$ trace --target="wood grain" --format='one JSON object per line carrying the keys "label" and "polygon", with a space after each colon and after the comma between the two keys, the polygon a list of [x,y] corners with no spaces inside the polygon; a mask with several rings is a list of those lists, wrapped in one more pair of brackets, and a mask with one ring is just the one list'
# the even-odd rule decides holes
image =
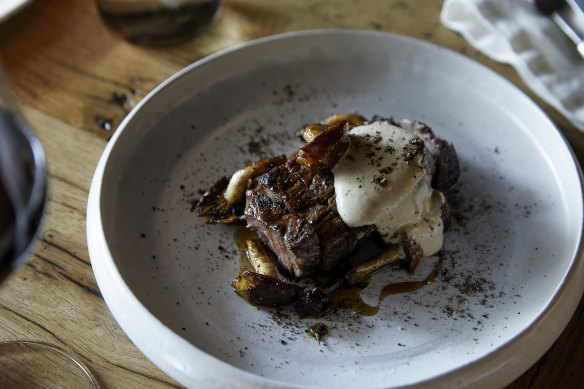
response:
{"label": "wood grain", "polygon": [[[161,81],[190,63],[219,50],[253,39],[282,32],[320,28],[353,28],[386,31],[423,39],[459,52],[487,66],[511,81],[536,101],[556,123],[570,142],[579,160],[584,162],[584,135],[529,91],[511,67],[490,60],[467,44],[463,38],[443,27],[438,20],[443,1],[309,0],[224,0],[220,16],[210,28],[192,40],[176,46],[163,48],[146,48],[134,46],[117,38],[103,26],[92,1],[66,0],[36,0],[0,27],[0,52],[4,66],[27,118],[39,136],[47,152],[49,168],[49,201],[43,228],[29,263],[0,286],[0,340],[31,339],[50,342],[68,350],[90,368],[103,388],[176,388],[180,386],[145,358],[119,327],[106,306],[94,278],[88,254],[85,233],[86,202],[93,172],[105,145],[130,109]],[[570,324],[551,349],[531,368],[508,387],[514,389],[559,387],[568,388],[584,387],[584,353],[584,304],[581,303]]]}

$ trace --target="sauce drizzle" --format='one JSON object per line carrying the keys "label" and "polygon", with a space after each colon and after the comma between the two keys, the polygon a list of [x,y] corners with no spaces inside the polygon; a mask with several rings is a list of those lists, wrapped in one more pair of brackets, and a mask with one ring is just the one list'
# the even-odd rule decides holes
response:
{"label": "sauce drizzle", "polygon": [[361,292],[368,284],[370,279],[363,281],[359,284],[347,287],[343,287],[332,292],[329,296],[334,304],[343,306],[351,309],[365,316],[372,316],[378,313],[382,300],[389,295],[412,292],[420,289],[434,280],[441,270],[443,262],[443,258],[441,255],[433,270],[424,280],[418,281],[412,281],[400,282],[387,285],[382,289],[378,302],[376,306],[372,306],[364,302],[361,296]]}

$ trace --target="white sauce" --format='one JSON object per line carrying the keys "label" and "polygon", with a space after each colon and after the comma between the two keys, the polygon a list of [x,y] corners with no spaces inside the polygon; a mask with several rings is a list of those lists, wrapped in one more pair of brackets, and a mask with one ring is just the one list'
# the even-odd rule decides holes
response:
{"label": "white sauce", "polygon": [[431,188],[432,175],[425,161],[425,148],[422,140],[411,132],[383,121],[373,123],[352,128],[348,133],[352,144],[333,169],[337,208],[342,220],[348,225],[354,227],[375,224],[387,244],[400,242],[399,233],[409,233],[421,247],[425,256],[430,256],[439,251],[443,244],[443,223],[441,217],[441,208],[445,200],[442,193]]}

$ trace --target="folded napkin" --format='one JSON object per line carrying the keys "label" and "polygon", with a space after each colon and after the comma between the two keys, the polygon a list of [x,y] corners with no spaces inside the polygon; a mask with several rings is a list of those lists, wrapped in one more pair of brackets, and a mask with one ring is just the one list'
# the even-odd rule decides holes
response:
{"label": "folded napkin", "polygon": [[538,13],[531,1],[523,0],[445,0],[441,15],[441,21],[447,27],[462,34],[470,44],[494,60],[512,65],[517,71],[525,83],[541,98],[556,109],[581,130],[584,131],[584,59],[579,55],[575,46],[551,19]]}

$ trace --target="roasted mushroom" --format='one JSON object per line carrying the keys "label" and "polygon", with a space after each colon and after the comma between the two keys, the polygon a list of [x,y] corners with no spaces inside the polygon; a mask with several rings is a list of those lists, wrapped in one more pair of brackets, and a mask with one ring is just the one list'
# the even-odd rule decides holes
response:
{"label": "roasted mushroom", "polygon": [[341,113],[330,116],[321,122],[308,125],[300,131],[301,137],[308,143],[312,142],[315,138],[328,128],[332,126],[336,125],[342,122],[346,122],[353,126],[365,124],[366,120],[363,116],[356,114],[345,113]]}
{"label": "roasted mushroom", "polygon": [[285,276],[280,271],[270,252],[260,240],[254,239],[248,239],[246,242],[246,255],[255,272],[280,280],[287,280]]}
{"label": "roasted mushroom", "polygon": [[346,121],[353,126],[358,126],[363,124],[367,122],[366,118],[358,114],[352,113],[341,113],[339,114],[335,114],[330,116],[321,122],[322,123],[328,125],[334,125],[339,123],[343,121]]}
{"label": "roasted mushroom", "polygon": [[390,265],[400,262],[404,257],[404,250],[398,245],[392,245],[379,254],[368,260],[358,265],[346,272],[344,277],[349,284],[353,285],[362,280],[385,268]]}
{"label": "roasted mushroom", "polygon": [[301,293],[296,303],[295,308],[296,312],[302,317],[318,317],[326,314],[330,307],[331,303],[327,295],[317,288],[306,290],[302,293]]}
{"label": "roasted mushroom", "polygon": [[301,290],[299,286],[285,281],[281,281],[271,277],[261,274],[244,270],[238,276],[232,283],[236,293],[245,299],[250,303],[255,305],[268,306],[274,307],[287,305],[296,299]]}
{"label": "roasted mushroom", "polygon": [[349,146],[350,142],[347,132],[351,125],[346,121],[342,121],[329,127],[300,149],[297,159],[298,162],[304,165],[313,171],[320,172],[330,170],[342,156]]}
{"label": "roasted mushroom", "polygon": [[260,175],[285,162],[287,158],[284,154],[272,158],[268,158],[248,165],[234,173],[228,182],[226,176],[220,179],[207,191],[206,191],[198,202],[196,208],[197,215],[206,217],[206,224],[227,223],[231,223],[239,220],[243,213],[243,208],[245,196],[245,191],[250,180]]}

